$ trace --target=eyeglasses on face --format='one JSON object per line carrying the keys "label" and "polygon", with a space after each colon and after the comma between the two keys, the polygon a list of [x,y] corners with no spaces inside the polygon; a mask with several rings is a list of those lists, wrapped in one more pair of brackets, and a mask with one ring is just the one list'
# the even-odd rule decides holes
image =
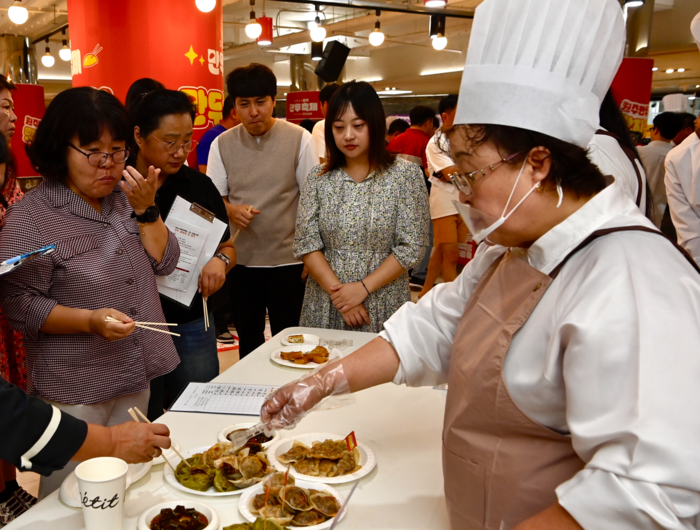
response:
{"label": "eyeglasses on face", "polygon": [[69,146],[86,157],[89,164],[93,166],[100,167],[104,166],[109,158],[111,158],[114,164],[119,164],[126,161],[130,153],[129,149],[118,150],[111,153],[99,152],[87,153],[72,144],[68,143]]}
{"label": "eyeglasses on face", "polygon": [[152,137],[165,146],[167,153],[172,155],[177,153],[181,147],[183,150],[184,154],[188,154],[197,146],[198,142],[195,140],[189,140],[185,142],[169,142],[159,139],[155,135],[151,134]]}
{"label": "eyeglasses on face", "polygon": [[[475,171],[468,173],[463,173],[455,172],[450,174],[449,177],[452,182],[460,191],[466,195],[471,195],[473,190],[472,186],[478,181],[482,180],[504,164],[518,156],[520,152],[511,155],[506,158],[502,158],[500,161]],[[479,178],[477,178],[478,174],[483,175]]]}

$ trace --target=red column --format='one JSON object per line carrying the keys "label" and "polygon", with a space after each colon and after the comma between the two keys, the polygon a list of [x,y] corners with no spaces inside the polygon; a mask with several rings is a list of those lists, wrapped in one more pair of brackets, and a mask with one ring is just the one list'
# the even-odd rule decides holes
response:
{"label": "red column", "polygon": [[611,88],[614,99],[618,103],[631,131],[638,132],[644,134],[648,128],[649,105],[651,96],[654,60],[646,58],[628,58],[624,59],[613,81]]}
{"label": "red column", "polygon": [[[195,139],[199,139],[203,133],[221,120],[223,107],[223,18],[221,0],[217,1],[217,7],[209,13],[198,11],[194,0],[124,0],[116,1],[94,0],[68,0],[68,13],[71,41],[73,86],[89,86],[109,91],[124,101],[129,85],[139,78],[148,77],[158,80],[168,88],[185,91],[196,104]],[[192,166],[197,167],[193,151],[189,161]]]}

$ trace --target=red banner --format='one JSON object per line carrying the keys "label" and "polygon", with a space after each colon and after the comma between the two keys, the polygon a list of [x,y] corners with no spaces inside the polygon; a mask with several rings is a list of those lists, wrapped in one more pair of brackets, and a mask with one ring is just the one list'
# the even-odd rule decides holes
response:
{"label": "red banner", "polygon": [[290,122],[298,124],[305,119],[310,119],[316,121],[325,119],[321,111],[319,99],[319,91],[303,91],[301,92],[290,92],[287,94],[286,107],[286,120]]}
{"label": "red banner", "polygon": [[40,85],[26,84],[16,84],[17,88],[12,94],[15,106],[15,114],[17,115],[16,130],[11,143],[11,149],[16,161],[18,177],[35,177],[39,175],[33,168],[25,151],[25,145],[33,141],[37,126],[43,117],[45,110],[44,87]]}
{"label": "red banner", "polygon": [[630,130],[643,133],[647,130],[648,126],[649,107],[651,95],[654,60],[646,58],[624,58],[622,63],[613,81],[611,88],[613,96],[625,117]]}
{"label": "red banner", "polygon": [[[73,86],[91,86],[111,92],[123,101],[130,85],[137,79],[148,77],[158,80],[168,88],[181,90],[188,94],[196,106],[195,130],[194,139],[199,140],[204,132],[219,122],[223,116],[223,18],[221,0],[212,12],[204,13],[198,10],[194,0],[181,1],[161,0],[123,0],[119,1],[89,0],[68,0],[68,10],[71,27],[71,37]],[[188,160],[192,167],[197,167],[194,150]]]}

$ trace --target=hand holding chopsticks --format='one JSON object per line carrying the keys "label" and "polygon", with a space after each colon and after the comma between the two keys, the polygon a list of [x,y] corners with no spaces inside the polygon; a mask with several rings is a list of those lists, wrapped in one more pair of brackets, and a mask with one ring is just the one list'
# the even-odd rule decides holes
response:
{"label": "hand holding chopsticks", "polygon": [[[163,326],[177,326],[177,324],[171,323],[144,322],[143,322],[133,322],[138,327],[149,330],[167,334],[179,337],[181,335],[176,333],[151,327],[149,327],[154,325]],[[105,319],[108,322],[121,322],[121,321],[110,316],[106,316]]]}
{"label": "hand holding chopsticks", "polygon": [[[151,423],[146,416],[142,413],[138,407],[135,407],[128,409],[128,412],[134,420],[134,421],[139,422],[139,415],[145,423]],[[188,467],[192,467],[191,466],[175,447],[174,442],[171,437],[172,444],[171,448],[181,459]],[[162,454],[163,458],[165,461],[173,471],[176,474],[176,470],[165,456],[166,455]]]}

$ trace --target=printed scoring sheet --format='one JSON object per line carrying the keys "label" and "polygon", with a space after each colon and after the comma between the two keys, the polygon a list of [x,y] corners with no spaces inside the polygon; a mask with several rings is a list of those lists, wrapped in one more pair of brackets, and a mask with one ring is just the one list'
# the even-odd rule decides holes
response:
{"label": "printed scoring sheet", "polygon": [[216,383],[189,383],[172,406],[170,411],[179,412],[192,412],[258,416],[263,403],[269,394],[276,390],[278,386]]}

